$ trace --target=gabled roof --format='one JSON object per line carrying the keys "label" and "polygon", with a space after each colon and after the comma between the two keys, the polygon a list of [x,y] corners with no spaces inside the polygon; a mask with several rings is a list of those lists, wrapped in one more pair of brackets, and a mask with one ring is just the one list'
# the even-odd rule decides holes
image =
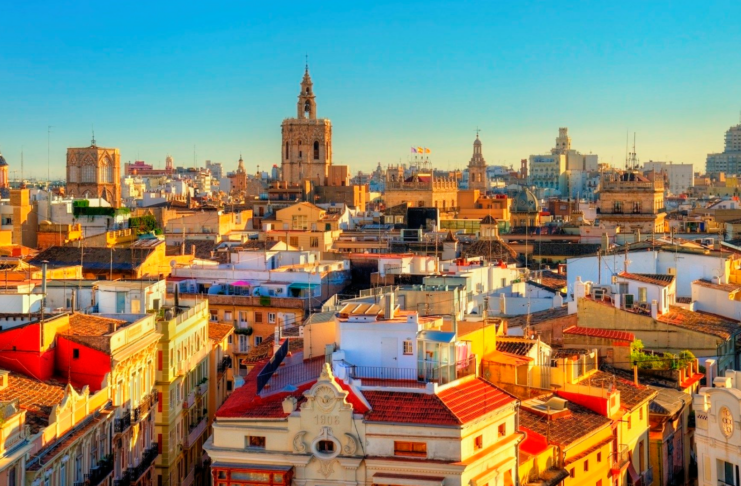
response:
{"label": "gabled roof", "polygon": [[44,260],[48,261],[48,266],[52,268],[59,267],[67,267],[77,265],[82,265],[83,269],[89,271],[108,271],[112,269],[118,271],[130,271],[138,269],[155,250],[155,247],[138,248],[112,249],[103,247],[91,247],[77,248],[58,246],[52,246],[37,255],[28,262],[40,267]]}
{"label": "gabled roof", "polygon": [[516,399],[493,385],[480,378],[474,378],[444,389],[436,395],[393,391],[364,391],[363,395],[371,406],[371,411],[366,414],[366,420],[370,422],[386,422],[425,425],[460,426],[515,401]]}
{"label": "gabled roof", "polygon": [[490,215],[486,215],[480,222],[480,224],[496,225],[498,224],[497,220]]}
{"label": "gabled roof", "polygon": [[234,328],[231,324],[223,324],[219,323],[209,322],[208,325],[208,338],[218,342],[223,340]]}
{"label": "gabled roof", "polygon": [[621,407],[631,410],[642,403],[655,397],[657,392],[649,387],[642,385],[635,385],[634,383],[602,371],[598,371],[582,379],[582,382],[588,382],[592,386],[608,388],[612,383],[620,393]]}
{"label": "gabled roof", "polygon": [[52,407],[60,403],[64,396],[65,384],[52,379],[44,382],[16,373],[10,373],[8,379],[8,386],[0,391],[0,401],[9,401],[18,399],[20,408],[27,411],[27,422],[31,427],[33,434],[48,425]]}
{"label": "gabled roof", "polygon": [[622,278],[664,287],[669,286],[675,279],[674,275],[656,274],[640,274],[624,272],[621,272],[617,275]]}

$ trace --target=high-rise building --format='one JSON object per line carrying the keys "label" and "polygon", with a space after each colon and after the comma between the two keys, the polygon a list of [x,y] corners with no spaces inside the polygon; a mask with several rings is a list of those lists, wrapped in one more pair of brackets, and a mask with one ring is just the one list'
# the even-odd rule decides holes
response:
{"label": "high-rise building", "polygon": [[468,185],[469,189],[477,189],[484,192],[488,189],[488,182],[486,168],[486,162],[482,153],[482,144],[477,133],[476,139],[473,144],[473,155],[469,162],[468,171],[469,183]]}
{"label": "high-rise building", "polygon": [[741,124],[728,128],[725,137],[725,147],[722,153],[707,154],[706,165],[706,172],[709,174],[717,174],[722,172],[731,175],[741,173]]}
{"label": "high-rise building", "polygon": [[98,147],[94,138],[89,147],[81,148],[67,148],[67,194],[82,198],[102,198],[109,202],[113,207],[120,207],[121,194],[120,181],[120,156],[119,149]]}
{"label": "high-rise building", "polygon": [[313,85],[307,65],[303,79],[297,105],[297,118],[286,118],[282,124],[282,169],[284,182],[293,183],[300,183],[306,180],[310,181],[316,186],[324,185],[328,175],[328,170],[332,163],[332,125],[329,119],[317,118],[317,109]]}

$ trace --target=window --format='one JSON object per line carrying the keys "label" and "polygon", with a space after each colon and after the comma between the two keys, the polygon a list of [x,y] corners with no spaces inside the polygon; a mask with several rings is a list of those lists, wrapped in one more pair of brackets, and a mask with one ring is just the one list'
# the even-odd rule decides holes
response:
{"label": "window", "polygon": [[638,290],[638,300],[643,303],[647,302],[647,288],[643,287],[639,287]]}
{"label": "window", "polygon": [[230,380],[229,379],[226,383],[226,391],[232,391],[233,387],[233,382]]}
{"label": "window", "polygon": [[269,312],[268,315],[268,322],[271,323],[275,323],[276,321],[276,314],[271,312]]}
{"label": "window", "polygon": [[422,442],[394,441],[394,455],[402,456],[427,457],[426,443]]}
{"label": "window", "polygon": [[589,464],[588,460],[585,460],[584,463],[584,471],[587,472],[589,471]]}
{"label": "window", "polygon": [[598,452],[596,458],[597,458],[597,462],[601,462],[602,460],[602,453],[600,452]]}
{"label": "window", "polygon": [[645,458],[644,441],[640,441],[639,444],[639,474],[642,474],[645,470]]}
{"label": "window", "polygon": [[92,165],[86,165],[82,167],[82,183],[92,183],[96,182],[96,167]]}
{"label": "window", "polygon": [[81,482],[82,480],[82,457],[83,456],[79,455],[75,458],[75,482]]}
{"label": "window", "polygon": [[623,203],[620,201],[615,201],[614,204],[614,212],[617,213],[622,213],[623,211]]}
{"label": "window", "polygon": [[80,352],[79,348],[74,348],[73,351],[73,359],[79,359],[80,353]]}
{"label": "window", "polygon": [[254,317],[255,324],[256,323],[262,323],[263,321],[263,316],[262,312],[255,312]]}
{"label": "window", "polygon": [[224,320],[227,321],[232,321],[232,312],[230,311],[225,311],[224,314]]}
{"label": "window", "polygon": [[318,237],[310,237],[310,247],[313,248],[318,248],[319,246],[319,241]]}
{"label": "window", "polygon": [[314,144],[314,159],[317,160],[319,159],[319,145],[318,141],[315,141]]}
{"label": "window", "polygon": [[639,410],[639,420],[643,420],[643,408],[642,406]]}
{"label": "window", "polygon": [[602,480],[601,479],[599,480],[595,483],[595,486],[602,486]]}
{"label": "window", "polygon": [[483,439],[482,435],[480,435],[474,438],[474,450],[479,450],[483,448]]}
{"label": "window", "polygon": [[498,426],[498,438],[502,438],[503,437],[506,435],[506,423],[503,423]]}
{"label": "window", "polygon": [[285,147],[285,158],[288,159],[289,157],[289,142],[286,142]]}
{"label": "window", "polygon": [[627,426],[628,430],[631,430],[632,426],[632,418],[633,417],[629,416],[627,418]]}
{"label": "window", "polygon": [[316,445],[316,451],[320,453],[326,454],[330,454],[334,453],[335,449],[335,443],[330,440],[319,440]]}
{"label": "window", "polygon": [[211,311],[210,315],[210,319],[213,323],[214,322],[218,321],[218,313],[214,311]]}
{"label": "window", "polygon": [[246,447],[251,448],[256,448],[265,449],[265,436],[246,436]]}
{"label": "window", "polygon": [[[16,467],[14,466],[10,468],[9,469],[7,474],[8,482],[8,486],[16,486]],[[64,466],[64,464],[61,465]]]}
{"label": "window", "polygon": [[308,215],[293,215],[292,217],[291,230],[309,230],[308,221]]}
{"label": "window", "polygon": [[571,468],[569,472],[569,477],[574,478],[575,478],[575,469],[573,468]]}
{"label": "window", "polygon": [[298,241],[298,237],[292,237],[294,236],[290,237],[290,245],[296,248],[298,248],[299,244]]}
{"label": "window", "polygon": [[255,342],[255,346],[257,346],[261,344],[263,339],[261,336],[255,336],[254,340]]}
{"label": "window", "polygon": [[413,344],[411,340],[407,340],[403,341],[403,354],[406,355],[412,355],[413,353]]}

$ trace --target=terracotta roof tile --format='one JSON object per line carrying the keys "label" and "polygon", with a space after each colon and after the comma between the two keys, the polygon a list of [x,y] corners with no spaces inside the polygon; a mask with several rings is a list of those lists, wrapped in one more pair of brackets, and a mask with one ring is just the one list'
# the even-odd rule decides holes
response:
{"label": "terracotta roof tile", "polygon": [[619,277],[640,282],[647,283],[660,286],[665,287],[669,285],[673,282],[675,278],[673,275],[655,274],[639,274],[623,272],[619,272]]}
{"label": "terracotta roof tile", "polygon": [[[590,434],[599,429],[610,425],[612,420],[575,403],[568,401],[566,407],[570,413],[561,415],[557,418],[548,419],[541,414],[526,408],[524,403],[520,408],[520,427],[550,438],[550,443],[562,446],[566,446]],[[544,403],[553,395],[548,395],[540,398]]]}
{"label": "terracotta roof tile", "polygon": [[[576,323],[576,314],[568,315],[568,306],[561,306],[563,307],[549,309],[542,311],[531,313],[529,316],[529,324],[532,325],[552,320],[563,318],[573,318],[575,325]],[[507,319],[507,323],[508,327],[522,327],[528,324],[528,315],[520,315],[508,318]]]}
{"label": "terracotta roof tile", "polygon": [[693,285],[696,285],[708,288],[726,291],[731,292],[741,289],[741,285],[729,283],[725,284],[714,283],[708,280],[704,279],[694,280]]}
{"label": "terracotta roof tile", "polygon": [[65,384],[54,380],[44,382],[16,373],[10,373],[7,388],[0,390],[0,401],[9,401],[18,399],[20,408],[27,411],[27,422],[35,433],[43,427],[48,425],[52,407],[60,403],[64,395]]}
{"label": "terracotta roof tile", "polygon": [[208,338],[217,341],[221,341],[234,329],[233,325],[210,322],[208,324]]}
{"label": "terracotta roof tile", "polygon": [[501,337],[497,339],[496,346],[496,350],[501,352],[508,353],[520,356],[527,356],[537,341],[523,338],[511,338]]}
{"label": "terracotta roof tile", "polygon": [[622,331],[585,327],[573,326],[563,330],[563,334],[569,334],[608,339],[627,341],[634,341],[635,337],[633,333]]}
{"label": "terracotta roof tile", "polygon": [[71,334],[77,336],[103,336],[112,333],[117,328],[128,325],[127,321],[102,317],[88,314],[74,313],[69,318]]}
{"label": "terracotta roof tile", "polygon": [[658,393],[646,385],[636,385],[632,382],[608,373],[602,371],[598,371],[580,380],[583,382],[589,382],[592,386],[603,387],[607,388],[610,384],[614,384],[616,388],[620,393],[621,404],[623,408],[630,410],[642,403],[653,398]]}
{"label": "terracotta roof tile", "polygon": [[661,314],[657,317],[657,321],[667,324],[673,325],[694,331],[716,336],[723,339],[727,339],[739,331],[738,321],[734,321],[717,315],[699,311],[691,311],[678,306],[670,306],[668,312]]}

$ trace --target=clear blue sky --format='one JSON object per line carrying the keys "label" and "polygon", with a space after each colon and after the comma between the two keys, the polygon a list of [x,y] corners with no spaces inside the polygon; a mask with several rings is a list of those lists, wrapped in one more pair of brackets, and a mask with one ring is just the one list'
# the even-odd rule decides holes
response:
{"label": "clear blue sky", "polygon": [[354,172],[407,159],[410,145],[429,145],[437,168],[466,166],[478,125],[488,164],[519,164],[519,159],[551,149],[559,126],[569,126],[574,148],[620,165],[624,158],[626,129],[637,133],[639,159],[670,160],[704,166],[705,153],[721,150],[725,130],[738,122],[741,105],[741,4],[737,2],[491,2],[246,2],[226,7],[220,2],[37,2],[0,2],[0,149],[14,170],[19,170],[21,148],[25,151],[26,176],[46,176],[47,126],[51,125],[51,176],[63,174],[66,147],[87,146],[93,124],[99,145],[120,147],[123,162],[139,158],[162,168],[166,154],[173,154],[177,165],[192,165],[195,145],[198,164],[209,158],[233,169],[241,151],[250,172],[280,162],[280,123],[293,114],[307,52],[320,114],[334,122],[334,163],[349,164]]}

